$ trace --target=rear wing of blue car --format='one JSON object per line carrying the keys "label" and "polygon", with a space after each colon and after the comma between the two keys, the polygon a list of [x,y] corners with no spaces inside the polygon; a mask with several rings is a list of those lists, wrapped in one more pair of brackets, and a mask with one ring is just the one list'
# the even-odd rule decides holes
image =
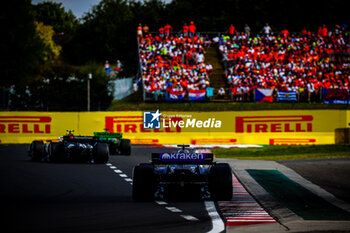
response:
{"label": "rear wing of blue car", "polygon": [[214,157],[212,153],[180,153],[174,152],[176,153],[152,153],[152,163],[155,164],[212,164],[213,162],[213,157]]}

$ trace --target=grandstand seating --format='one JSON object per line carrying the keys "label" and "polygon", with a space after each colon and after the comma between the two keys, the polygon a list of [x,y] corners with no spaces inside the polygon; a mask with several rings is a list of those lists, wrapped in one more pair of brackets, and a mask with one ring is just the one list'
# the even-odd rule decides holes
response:
{"label": "grandstand seating", "polygon": [[210,65],[204,63],[204,54],[203,41],[200,37],[196,36],[192,38],[172,35],[160,37],[149,34],[140,40],[139,47],[140,60],[142,69],[142,76],[145,90],[148,95],[152,94],[154,99],[162,98],[164,95],[164,98],[168,99],[170,93],[178,93],[191,90],[203,90],[210,86],[209,74],[212,69]]}
{"label": "grandstand seating", "polygon": [[292,34],[285,29],[281,34],[260,35],[258,34],[247,36],[243,33],[237,33],[233,36],[222,35],[209,41],[198,35],[192,38],[173,34],[167,36],[147,35],[139,41],[139,50],[144,88],[148,96],[156,100],[164,98],[168,101],[171,94],[183,97],[185,93],[203,90],[211,86],[209,75],[212,71],[211,65],[205,64],[204,49],[207,45],[217,46],[222,56],[222,62],[224,63],[228,89],[234,101],[254,101],[254,89],[273,89],[277,91],[291,91],[297,93],[301,101],[310,101],[315,100],[320,101],[320,95],[323,89],[349,89],[350,77],[350,64],[349,60],[350,44],[349,38],[340,33],[327,35],[310,33]]}
{"label": "grandstand seating", "polygon": [[[301,35],[279,34],[263,35],[259,35],[248,37],[243,34],[238,34],[230,38],[229,36],[220,36],[218,45],[226,65],[226,73],[227,81],[230,86],[234,99],[238,101],[243,100],[247,100],[254,95],[251,93],[257,88],[268,88],[280,91],[293,91],[298,93],[304,101],[310,101],[314,98],[319,100],[320,92],[322,88],[329,89],[349,89],[350,75],[349,58],[347,57],[350,51],[350,47],[349,39],[344,37],[342,34],[322,35],[308,33]],[[333,56],[339,59],[331,59],[333,54],[337,54],[341,56]]]}

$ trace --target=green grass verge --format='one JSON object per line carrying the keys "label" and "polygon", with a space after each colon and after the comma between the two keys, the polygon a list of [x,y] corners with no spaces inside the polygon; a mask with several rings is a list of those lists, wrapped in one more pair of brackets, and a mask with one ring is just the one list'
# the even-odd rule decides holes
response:
{"label": "green grass verge", "polygon": [[323,109],[350,109],[350,105],[343,104],[339,104],[305,103],[247,103],[225,102],[220,101],[206,102],[174,102],[176,103],[168,102],[146,102],[146,103],[141,100],[141,93],[135,93],[128,96],[121,100],[117,100],[113,101],[111,105],[108,109],[108,111],[146,111],[159,109],[162,111],[238,111],[261,110],[282,110]]}
{"label": "green grass verge", "polygon": [[230,158],[248,160],[289,160],[306,159],[329,158],[339,158],[350,157],[350,144],[344,144],[340,145],[321,145],[299,146],[269,146],[258,148],[231,148],[227,149],[219,148],[212,150],[216,158]]}

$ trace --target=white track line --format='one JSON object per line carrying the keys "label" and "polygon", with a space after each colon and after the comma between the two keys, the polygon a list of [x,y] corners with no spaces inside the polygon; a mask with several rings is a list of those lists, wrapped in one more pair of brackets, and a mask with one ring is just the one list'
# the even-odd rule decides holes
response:
{"label": "white track line", "polygon": [[172,212],[178,213],[183,211],[175,207],[167,207],[169,206],[165,207],[166,209]]}
{"label": "white track line", "polygon": [[169,203],[162,201],[155,201],[157,204],[162,205],[167,205]]}
{"label": "white track line", "polygon": [[[120,170],[116,168],[118,167],[113,166],[113,164],[109,163],[105,164],[121,177],[123,177],[125,181],[132,185],[133,184],[132,181],[134,181],[130,178]],[[175,207],[171,207],[167,206],[164,205],[168,205],[168,203],[163,201],[154,201],[158,204],[164,206],[168,210],[175,213],[179,213],[183,212],[183,211]],[[183,218],[189,221],[198,221],[200,220],[195,217],[190,215],[179,215]]]}
{"label": "white track line", "polygon": [[198,221],[200,220],[195,217],[190,215],[180,215],[180,216],[189,221]]}
{"label": "white track line", "polygon": [[206,233],[217,233],[221,232],[225,230],[225,226],[216,209],[215,205],[213,201],[204,201],[205,207],[212,221],[212,229]]}
{"label": "white track line", "polygon": [[121,177],[124,178],[125,181],[132,185],[132,181],[133,181],[130,177],[129,179],[127,175],[123,173],[124,172],[116,168],[118,167],[114,166],[112,166],[114,165],[110,163],[105,164]]}

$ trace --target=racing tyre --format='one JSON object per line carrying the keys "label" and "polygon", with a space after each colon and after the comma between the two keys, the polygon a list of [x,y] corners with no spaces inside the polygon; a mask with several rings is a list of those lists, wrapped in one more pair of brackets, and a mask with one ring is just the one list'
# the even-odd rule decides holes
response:
{"label": "racing tyre", "polygon": [[152,165],[150,164],[141,164],[134,167],[133,174],[132,196],[135,201],[151,201],[154,199],[155,187],[155,180],[154,169]]}
{"label": "racing tyre", "polygon": [[113,143],[110,143],[109,146],[109,151],[110,155],[114,155],[119,154],[119,150],[116,148],[118,148],[117,144]]}
{"label": "racing tyre", "polygon": [[57,142],[52,142],[51,144],[50,142],[49,153],[49,161],[52,162],[64,162],[66,157],[64,144]]}
{"label": "racing tyre", "polygon": [[232,188],[233,190],[232,181],[232,171],[230,165],[226,163],[221,163],[223,164],[216,164],[211,167],[209,174],[209,189],[214,200],[231,200],[232,198]]}
{"label": "racing tyre", "polygon": [[120,146],[120,151],[122,155],[130,155],[131,153],[131,143],[129,139],[121,139]]}
{"label": "racing tyre", "polygon": [[32,161],[41,161],[45,154],[44,147],[44,143],[41,141],[33,141],[31,144],[31,153]]}
{"label": "racing tyre", "polygon": [[94,154],[94,162],[98,164],[104,164],[108,162],[109,156],[109,148],[108,144],[104,143],[98,143],[96,146],[96,150]]}

